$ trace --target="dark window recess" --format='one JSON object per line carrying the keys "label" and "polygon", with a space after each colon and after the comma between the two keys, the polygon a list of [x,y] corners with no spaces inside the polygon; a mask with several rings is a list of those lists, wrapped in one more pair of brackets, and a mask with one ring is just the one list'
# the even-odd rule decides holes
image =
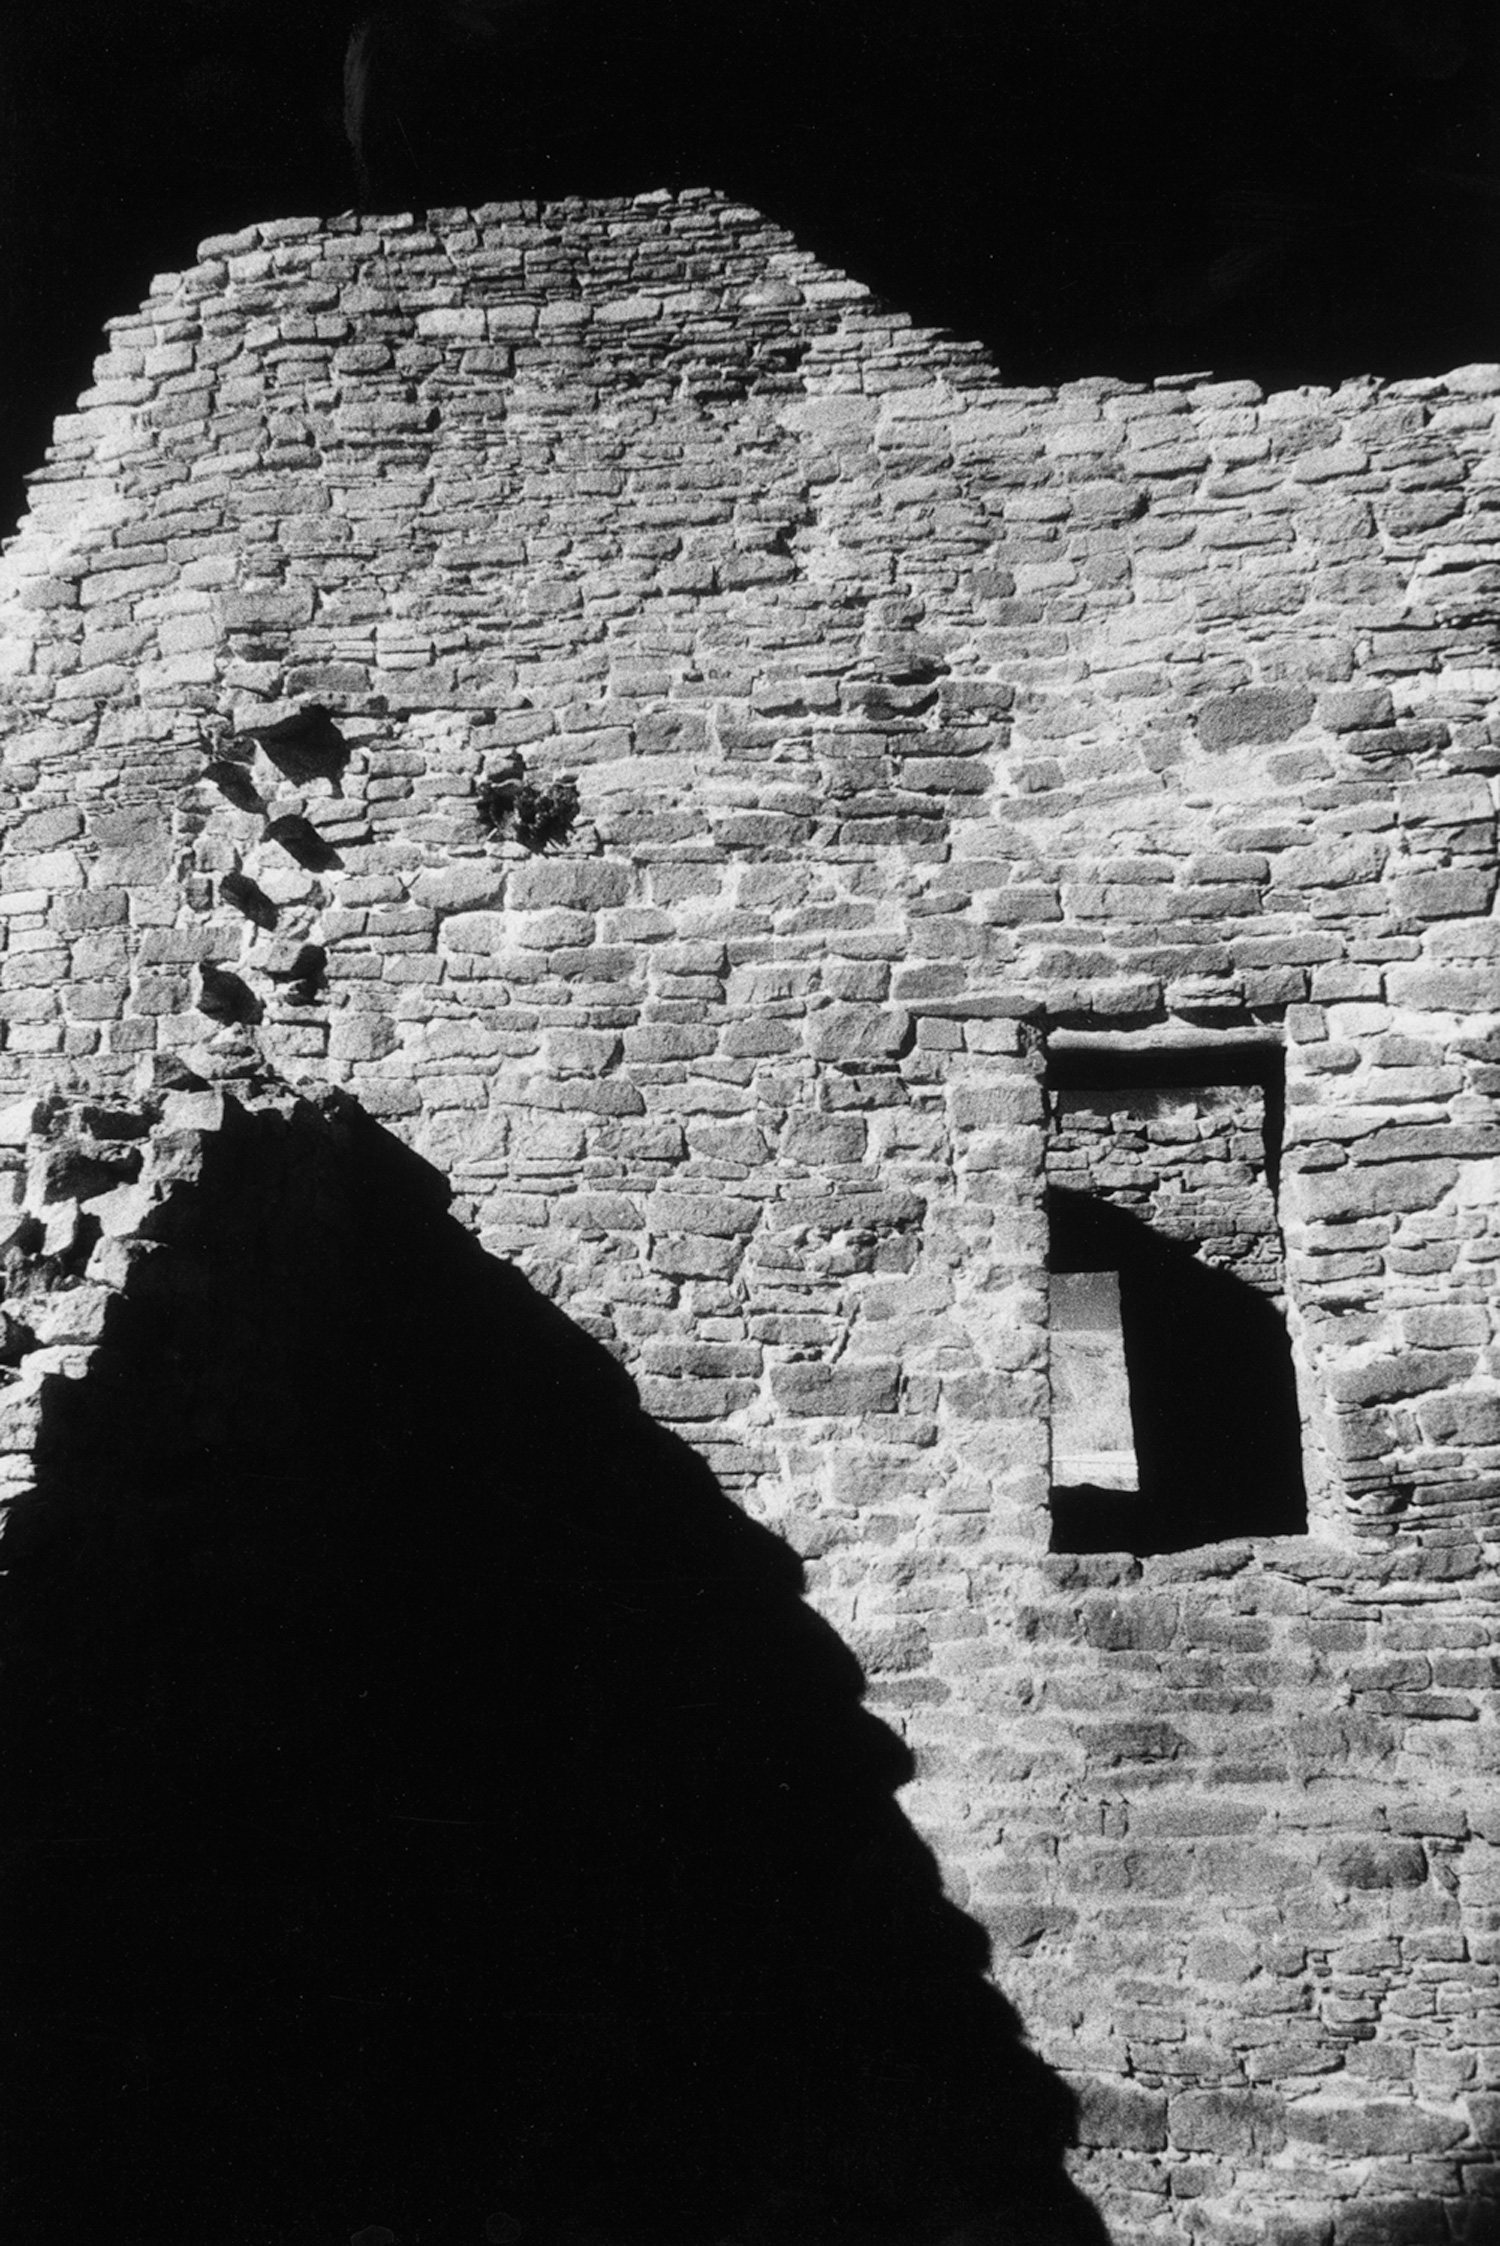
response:
{"label": "dark window recess", "polygon": [[1139,1054],[1071,1048],[1050,1056],[1046,1170],[1053,1357],[1053,1550],[1165,1552],[1242,1536],[1295,1533],[1307,1526],[1298,1407],[1284,1308],[1282,1252],[1275,1205],[1282,1112],[1282,1057],[1278,1047],[1242,1046]]}

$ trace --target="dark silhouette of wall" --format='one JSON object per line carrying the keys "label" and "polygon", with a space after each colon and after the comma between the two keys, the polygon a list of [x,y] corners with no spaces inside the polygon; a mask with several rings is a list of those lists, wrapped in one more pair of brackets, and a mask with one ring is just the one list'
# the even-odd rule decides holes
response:
{"label": "dark silhouette of wall", "polygon": [[474,2240],[503,2212],[529,2241],[899,2242],[945,2235],[1093,2246],[1105,2233],[1060,2168],[1072,2106],[988,1983],[983,1934],[943,1898],[935,1865],[893,1798],[909,1767],[900,1742],[862,1710],[856,1661],[804,1602],[796,1556],[727,1502],[696,1455],[646,1419],[617,1363],[448,1217],[441,1179],[349,1105],[251,1112],[235,1106],[158,1227],[162,1239],[119,1303],[88,1378],[66,1387],[42,1429],[38,1497],[12,1529],[0,1599],[0,1695],[6,2235],[22,2246],[297,2246],[383,2223],[406,2243]]}
{"label": "dark silhouette of wall", "polygon": [[1139,1500],[1081,1487],[1054,1493],[1054,1548],[1063,1551],[1126,1550],[1140,1554],[1193,1547],[1228,1538],[1293,1533],[1307,1527],[1298,1409],[1288,1333],[1274,1303],[1246,1281],[1202,1263],[1190,1245],[1167,1237],[1101,1197],[1055,1188],[1048,1191],[1049,1257],[1052,1270],[1110,1270],[1120,1274],[1121,1323],[1140,1483]]}

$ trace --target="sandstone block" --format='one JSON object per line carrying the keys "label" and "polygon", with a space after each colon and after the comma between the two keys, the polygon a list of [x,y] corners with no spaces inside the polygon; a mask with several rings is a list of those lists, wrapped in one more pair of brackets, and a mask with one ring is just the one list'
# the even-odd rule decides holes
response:
{"label": "sandstone block", "polygon": [[715,1237],[699,1235],[663,1235],[652,1240],[649,1259],[652,1269],[674,1278],[725,1278],[737,1269],[744,1243],[737,1237]]}
{"label": "sandstone block", "polygon": [[620,1076],[599,1080],[581,1077],[571,1077],[560,1080],[542,1079],[533,1080],[529,1094],[534,1106],[556,1110],[583,1112],[612,1117],[636,1117],[644,1112],[645,1104],[641,1090]]}
{"label": "sandstone block", "polygon": [[903,1013],[867,1007],[833,1005],[807,1018],[805,1033],[809,1049],[815,1058],[845,1064],[889,1058],[899,1051],[908,1033],[909,1017]]}
{"label": "sandstone block", "polygon": [[776,1208],[776,1229],[807,1229],[827,1236],[846,1231],[872,1232],[919,1223],[927,1206],[919,1195],[869,1190],[869,1179],[862,1179],[856,1189],[809,1190],[799,1183]]}
{"label": "sandstone block", "polygon": [[1445,1387],[1464,1377],[1473,1368],[1473,1352],[1408,1350],[1363,1356],[1352,1353],[1346,1360],[1335,1362],[1326,1374],[1327,1392],[1334,1402],[1349,1405],[1362,1405],[1417,1396],[1427,1390]]}
{"label": "sandstone block", "polygon": [[832,1115],[817,1113],[795,1113],[789,1118],[781,1150],[787,1160],[814,1165],[838,1165],[861,1161],[864,1157],[869,1129],[864,1118],[856,1115]]}
{"label": "sandstone block", "polygon": [[1177,1603],[1168,1598],[1142,1596],[1125,1600],[1110,1598],[1087,1602],[1083,1616],[1085,1637],[1090,1644],[1104,1651],[1161,1651],[1170,1646],[1177,1627]]}
{"label": "sandstone block", "polygon": [[1432,778],[1398,787],[1396,791],[1397,813],[1404,825],[1429,824],[1458,826],[1489,822],[1494,817],[1494,809],[1486,783],[1478,777],[1456,777],[1443,779]]}
{"label": "sandstone block", "polygon": [[1211,2152],[1228,2158],[1279,2150],[1286,2141],[1286,2111],[1282,2099],[1269,2092],[1250,2090],[1203,2090],[1183,2092],[1171,2098],[1166,2113],[1171,2144],[1183,2150]]}
{"label": "sandstone block", "polygon": [[1310,719],[1314,706],[1312,693],[1297,687],[1246,687],[1210,697],[1199,707],[1198,734],[1201,747],[1217,753],[1240,746],[1286,741]]}
{"label": "sandstone block", "polygon": [[1420,920],[1478,916],[1487,912],[1496,888],[1495,871],[1476,867],[1451,867],[1394,878],[1390,885],[1398,911]]}
{"label": "sandstone block", "polygon": [[1142,1762],[1165,1762],[1179,1759],[1188,1751],[1190,1743],[1182,1733],[1164,1721],[1143,1719],[1080,1725],[1080,1735],[1090,1762],[1106,1767]]}
{"label": "sandstone block", "polygon": [[[1002,1371],[964,1371],[945,1373],[942,1378],[942,1400],[947,1412],[960,1421],[1012,1420],[1041,1415],[1046,1409],[1046,1398],[1038,1380]],[[1019,1353],[1027,1353],[1024,1339],[1017,1337]]]}
{"label": "sandstone block", "polygon": [[1007,1128],[1029,1123],[1040,1123],[1045,1111],[1040,1083],[1030,1078],[1017,1077],[997,1082],[955,1085],[949,1093],[949,1110],[954,1126],[961,1129]]}
{"label": "sandstone block", "polygon": [[630,867],[621,861],[600,859],[536,858],[516,867],[511,871],[508,895],[511,906],[522,909],[557,907],[588,914],[624,904],[630,891]]}
{"label": "sandstone block", "polygon": [[84,830],[83,814],[71,806],[59,806],[18,819],[10,830],[7,840],[7,848],[19,851],[47,850],[74,839]]}
{"label": "sandstone block", "polygon": [[1413,2104],[1378,2101],[1363,2105],[1290,2105],[1286,2110],[1286,2133],[1290,2139],[1319,2146],[1346,2158],[1439,2153],[1461,2143],[1468,2134],[1467,2116],[1453,2110],[1441,2114]]}
{"label": "sandstone block", "polygon": [[1479,1304],[1435,1304],[1413,1307],[1400,1313],[1402,1336],[1408,1345],[1417,1350],[1483,1346],[1490,1339],[1491,1322],[1487,1311]]}
{"label": "sandstone block", "polygon": [[1329,1877],[1341,1886],[1362,1889],[1409,1887],[1424,1885],[1428,1874],[1427,1859],[1419,1841],[1371,1838],[1338,1843],[1327,1851],[1322,1864]]}
{"label": "sandstone block", "polygon": [[1394,710],[1390,689],[1382,687],[1351,687],[1325,688],[1318,697],[1317,714],[1322,724],[1335,733],[1380,727],[1394,722]]}
{"label": "sandstone block", "polygon": [[1335,2213],[1333,2228],[1334,2246],[1445,2246],[1451,2235],[1441,2202],[1426,2198],[1414,2201],[1408,2192],[1397,2199],[1383,2199],[1340,2206]]}
{"label": "sandstone block", "polygon": [[551,1205],[550,1216],[552,1222],[586,1232],[630,1231],[638,1228],[641,1222],[638,1207],[627,1195],[582,1191],[562,1195]]}
{"label": "sandstone block", "polygon": [[225,631],[246,631],[295,627],[311,621],[314,608],[314,592],[310,582],[290,586],[273,586],[223,594],[219,608]]}
{"label": "sandstone block", "polygon": [[760,1220],[763,1205],[758,1201],[715,1195],[695,1195],[659,1189],[646,1204],[646,1219],[649,1230],[662,1233],[689,1233],[728,1238],[749,1236]]}
{"label": "sandstone block", "polygon": [[732,1377],[753,1378],[760,1370],[763,1352],[758,1344],[739,1344],[664,1339],[647,1342],[642,1357],[644,1369],[653,1374],[684,1376],[707,1379]]}
{"label": "sandstone block", "polygon": [[839,392],[819,397],[812,397],[784,406],[778,416],[785,426],[821,445],[833,448],[867,448],[879,415],[879,402],[856,392]]}
{"label": "sandstone block", "polygon": [[499,904],[505,889],[504,867],[495,861],[466,861],[423,870],[413,883],[412,894],[417,904],[444,913],[461,913]]}
{"label": "sandstone block", "polygon": [[476,307],[436,308],[418,311],[415,328],[419,336],[448,340],[480,341],[486,336],[486,322],[484,309]]}
{"label": "sandstone block", "polygon": [[1340,887],[1378,879],[1385,865],[1387,849],[1376,837],[1364,836],[1330,839],[1282,853],[1275,862],[1274,879],[1278,885],[1294,888]]}
{"label": "sandstone block", "polygon": [[494,956],[503,952],[507,939],[507,923],[503,913],[482,911],[457,911],[446,917],[441,925],[441,942],[446,949],[455,953],[476,956]]}
{"label": "sandstone block", "polygon": [[1080,2144],[1116,2150],[1156,2151],[1166,2148],[1168,2103],[1164,2094],[1129,2083],[1087,2078],[1072,2084],[1078,2102],[1077,2133]]}
{"label": "sandstone block", "polygon": [[985,897],[983,911],[985,920],[994,926],[1009,926],[1060,920],[1064,915],[1057,887],[1017,884],[988,891]]}
{"label": "sandstone block", "polygon": [[1369,466],[1369,456],[1360,446],[1347,443],[1315,447],[1299,454],[1291,471],[1296,481],[1317,483],[1342,476],[1360,474]]}
{"label": "sandstone block", "polygon": [[652,1022],[633,1026],[625,1032],[625,1051],[630,1061],[651,1065],[699,1057],[712,1052],[717,1044],[717,1033],[714,1028],[693,1022]]}
{"label": "sandstone block", "polygon": [[1444,1159],[1347,1166],[1338,1170],[1298,1174],[1290,1206],[1305,1221],[1334,1221],[1431,1208],[1450,1190],[1459,1176],[1459,1164]]}
{"label": "sandstone block", "polygon": [[393,1022],[384,1014],[340,1012],[331,1023],[329,1049],[330,1057],[337,1060],[358,1061],[376,1060],[393,1051],[398,1041],[397,1031]]}
{"label": "sandstone block", "polygon": [[1500,1392],[1460,1393],[1426,1397],[1416,1407],[1416,1416],[1426,1442],[1439,1444],[1456,1443],[1489,1446],[1500,1445]]}
{"label": "sandstone block", "polygon": [[817,1363],[793,1363],[772,1367],[771,1389],[774,1402],[793,1417],[858,1415],[893,1412],[898,1406],[899,1366],[893,1362],[871,1361],[833,1365]]}
{"label": "sandstone block", "polygon": [[801,1042],[797,1025],[789,1021],[761,1018],[728,1023],[719,1039],[719,1048],[727,1056],[733,1058],[765,1058],[794,1050]]}
{"label": "sandstone block", "polygon": [[1385,977],[1386,994],[1394,1004],[1427,1010],[1461,1012],[1492,1012],[1500,1009],[1500,966],[1440,967],[1401,964],[1388,967]]}
{"label": "sandstone block", "polygon": [[425,1117],[417,1143],[426,1158],[450,1171],[495,1169],[505,1157],[508,1138],[507,1118],[502,1114],[446,1109]]}
{"label": "sandstone block", "polygon": [[637,1385],[642,1406],[652,1416],[668,1420],[719,1420],[744,1407],[754,1395],[754,1385],[748,1381],[643,1376]]}
{"label": "sandstone block", "polygon": [[543,1041],[544,1058],[549,1069],[560,1075],[599,1076],[612,1067],[619,1059],[622,1047],[619,1035],[613,1032],[575,1029],[557,1029],[546,1032]]}
{"label": "sandstone block", "polygon": [[1463,1160],[1500,1154],[1500,1124],[1446,1124],[1385,1126],[1361,1135],[1350,1143],[1349,1152],[1355,1163],[1451,1156]]}
{"label": "sandstone block", "polygon": [[1309,2203],[1295,2207],[1280,2207],[1268,2212],[1265,2219],[1264,2246],[1329,2246],[1332,2238],[1332,2217]]}

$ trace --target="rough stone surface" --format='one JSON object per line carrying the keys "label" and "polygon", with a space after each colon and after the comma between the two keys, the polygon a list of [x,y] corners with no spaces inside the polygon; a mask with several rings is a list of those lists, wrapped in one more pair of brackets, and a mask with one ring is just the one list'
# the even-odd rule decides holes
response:
{"label": "rough stone surface", "polygon": [[[67,1177],[30,1156],[41,1102],[113,1099],[141,1065],[249,1052],[292,1083],[339,1086],[452,1179],[458,1215],[609,1348],[745,1507],[800,1551],[821,1613],[862,1651],[870,1704],[917,1758],[906,1800],[1044,2058],[1080,2091],[1079,2177],[1124,2241],[1478,2238],[1492,2184],[1500,2043],[1493,1554],[1500,1459],[1500,954],[1494,932],[1496,399],[1461,376],[1279,392],[1208,379],[1009,390],[977,349],[914,329],[746,209],[699,194],[258,230],[213,245],[112,329],[97,385],[64,420],[1,571],[0,1168],[31,1256],[89,1252],[82,1283],[47,1303],[5,1403],[5,1485],[19,1503],[48,1379],[77,1376],[161,1180],[189,1173],[216,1094],[162,1114],[138,1175],[108,1150]],[[1049,1554],[1043,1059],[1056,1034],[1211,1039],[1233,1028],[1285,1043],[1287,1110],[1276,1264],[1303,1392],[1312,1532],[1147,1558]],[[536,787],[576,779],[580,815],[542,851],[478,818],[480,786],[520,770]],[[347,752],[326,772],[247,732],[319,703]],[[315,870],[262,832],[277,814],[305,816],[327,847]],[[205,1014],[206,968],[232,969],[250,1000],[238,1024]],[[1268,1190],[1255,1160],[1230,1146],[1228,1183],[1259,1226]],[[224,901],[229,872],[259,885],[275,934]],[[311,984],[277,978],[287,943],[327,955]],[[258,808],[201,775],[232,748]]]}

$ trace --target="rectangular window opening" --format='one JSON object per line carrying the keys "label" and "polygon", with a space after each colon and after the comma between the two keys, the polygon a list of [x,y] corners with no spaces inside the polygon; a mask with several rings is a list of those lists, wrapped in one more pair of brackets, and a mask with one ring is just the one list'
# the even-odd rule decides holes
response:
{"label": "rectangular window opening", "polygon": [[1227,1043],[1177,1048],[1067,1045],[1049,1054],[1046,1169],[1052,1380],[1053,1550],[1158,1552],[1306,1528],[1300,1422],[1285,1311],[1283,1256],[1276,1210],[1284,1061],[1279,1045]]}

